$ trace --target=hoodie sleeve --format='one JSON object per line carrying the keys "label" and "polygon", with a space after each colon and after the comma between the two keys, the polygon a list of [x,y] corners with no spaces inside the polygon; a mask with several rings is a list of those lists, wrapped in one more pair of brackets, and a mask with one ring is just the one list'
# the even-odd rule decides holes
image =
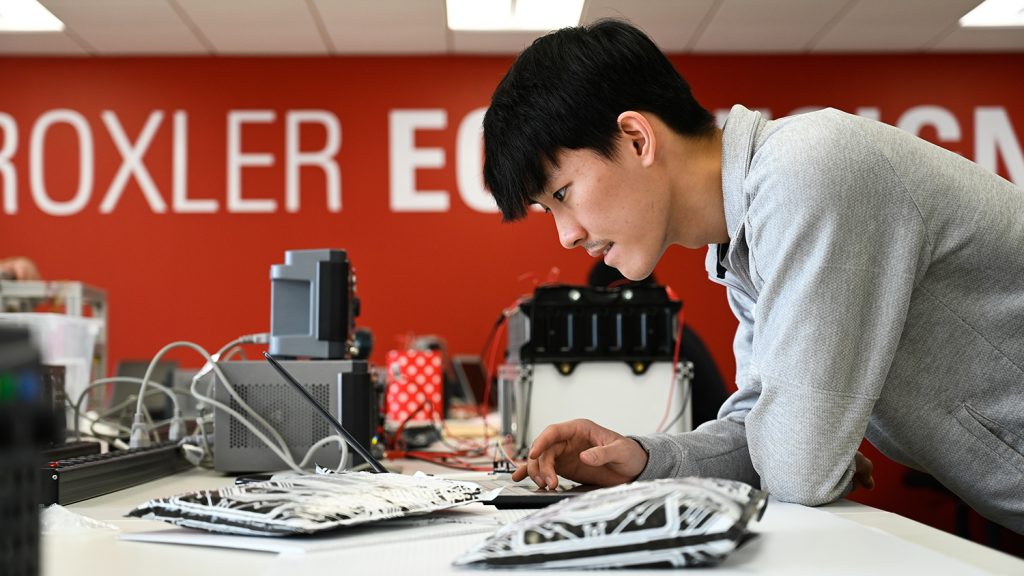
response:
{"label": "hoodie sleeve", "polygon": [[[751,279],[757,290],[757,305],[734,307],[741,324],[736,338],[749,343],[749,349],[737,348],[739,390],[724,406],[718,421],[686,434],[638,438],[650,452],[649,474],[720,473],[743,481],[758,476],[762,487],[781,500],[813,505],[830,502],[849,492],[854,471],[853,459],[898,347],[915,283],[929,246],[922,217],[885,156],[851,121],[832,113],[810,122],[792,123],[774,132],[760,147],[752,160],[744,186],[756,191],[744,221]],[[744,467],[741,454],[749,459],[750,469]]]}

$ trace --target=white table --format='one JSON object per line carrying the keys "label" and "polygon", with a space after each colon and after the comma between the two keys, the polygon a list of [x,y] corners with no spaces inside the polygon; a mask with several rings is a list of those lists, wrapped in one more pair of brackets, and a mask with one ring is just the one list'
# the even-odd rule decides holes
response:
{"label": "white table", "polygon": [[[714,570],[716,574],[872,574],[986,574],[1024,575],[1024,561],[891,513],[846,500],[817,509],[771,502],[762,522],[753,528],[763,535],[736,552]],[[42,573],[47,576],[97,576],[140,575],[148,576],[255,575],[315,573],[346,574],[405,574],[468,573],[451,567],[451,559],[488,535],[484,532],[438,538],[413,538],[397,543],[342,548],[292,556],[236,550],[122,541],[116,531],[97,530],[79,534],[43,535]],[[117,525],[123,532],[140,532],[173,528],[166,524],[123,517],[127,511],[146,500],[194,489],[214,488],[230,484],[232,479],[213,472],[195,470],[68,506],[69,511]],[[432,473],[438,470],[425,464],[405,463],[406,473],[420,468]],[[466,513],[493,514],[492,508],[476,504]],[[645,572],[662,576],[670,572],[660,570]]]}

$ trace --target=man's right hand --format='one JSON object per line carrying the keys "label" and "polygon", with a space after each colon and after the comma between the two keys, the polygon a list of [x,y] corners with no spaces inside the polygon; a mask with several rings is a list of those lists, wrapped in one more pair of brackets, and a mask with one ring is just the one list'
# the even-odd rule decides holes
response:
{"label": "man's right hand", "polygon": [[610,486],[633,481],[646,467],[648,455],[638,442],[585,419],[578,419],[549,426],[536,438],[528,455],[528,461],[513,473],[512,480],[519,481],[529,476],[538,486],[550,489],[557,488],[558,475],[583,484]]}

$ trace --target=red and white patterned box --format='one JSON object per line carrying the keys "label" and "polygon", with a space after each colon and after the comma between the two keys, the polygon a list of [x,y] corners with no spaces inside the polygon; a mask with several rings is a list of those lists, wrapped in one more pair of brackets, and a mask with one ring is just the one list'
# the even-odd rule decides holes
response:
{"label": "red and white patterned box", "polygon": [[439,351],[404,350],[390,350],[387,355],[386,425],[393,429],[408,419],[407,426],[432,422],[435,414],[440,418],[443,413],[443,377],[442,358]]}

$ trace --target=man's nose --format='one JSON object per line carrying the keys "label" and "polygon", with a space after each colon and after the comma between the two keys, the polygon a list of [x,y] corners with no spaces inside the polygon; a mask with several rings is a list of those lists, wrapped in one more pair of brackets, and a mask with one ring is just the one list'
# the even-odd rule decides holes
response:
{"label": "man's nose", "polygon": [[565,217],[560,218],[556,218],[556,225],[561,243],[564,248],[569,249],[575,248],[583,243],[586,237],[586,232],[575,220]]}

